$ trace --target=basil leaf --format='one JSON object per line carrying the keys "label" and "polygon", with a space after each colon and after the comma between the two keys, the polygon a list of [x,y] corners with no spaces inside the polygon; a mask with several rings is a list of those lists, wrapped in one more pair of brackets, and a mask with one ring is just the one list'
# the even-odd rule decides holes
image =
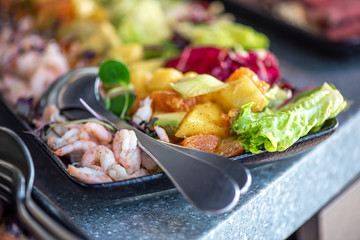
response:
{"label": "basil leaf", "polygon": [[113,60],[108,60],[101,65],[99,71],[99,76],[102,82],[106,84],[119,84],[123,83],[128,84],[130,83],[130,74],[129,70],[126,65],[121,62]]}

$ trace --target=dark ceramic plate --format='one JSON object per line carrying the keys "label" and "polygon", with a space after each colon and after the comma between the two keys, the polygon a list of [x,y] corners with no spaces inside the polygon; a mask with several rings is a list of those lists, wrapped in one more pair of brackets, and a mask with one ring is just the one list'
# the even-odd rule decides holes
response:
{"label": "dark ceramic plate", "polygon": [[360,52],[360,39],[354,40],[336,42],[322,36],[310,32],[288,23],[274,16],[271,12],[260,6],[253,4],[252,5],[244,3],[240,0],[221,0],[225,5],[227,11],[231,12],[238,17],[261,24],[261,27],[265,29],[270,29],[280,36],[288,37],[290,40],[299,44],[303,44],[307,48],[311,48],[311,50],[320,51],[329,55],[344,56],[350,56]]}
{"label": "dark ceramic plate", "polygon": [[[38,138],[28,135],[27,138],[31,137],[32,139],[27,144],[30,151],[36,152],[37,158],[40,161],[45,161],[50,158],[56,166],[67,178],[71,180],[74,190],[82,192],[87,195],[99,198],[122,198],[151,193],[174,188],[174,186],[164,173],[160,173],[133,179],[124,180],[110,183],[98,184],[90,184],[84,183],[70,176],[66,170],[67,166],[69,163],[66,159],[60,158],[53,154],[44,142]],[[273,152],[263,151],[257,154],[245,154],[231,158],[230,159],[246,165],[262,164],[282,159],[311,148],[329,137],[338,127],[338,122],[335,118],[327,121],[319,132],[300,138],[293,146],[282,152]],[[0,101],[0,106],[2,114],[6,114],[14,119],[14,122],[21,122],[22,130],[31,130],[30,126],[21,118],[17,115],[2,101]]]}

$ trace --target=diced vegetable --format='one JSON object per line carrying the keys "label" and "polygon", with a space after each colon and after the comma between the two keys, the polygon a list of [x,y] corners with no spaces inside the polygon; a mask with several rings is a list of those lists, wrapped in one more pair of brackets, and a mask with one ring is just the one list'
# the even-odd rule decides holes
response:
{"label": "diced vegetable", "polygon": [[139,69],[135,69],[131,71],[131,73],[130,82],[133,84],[135,93],[136,93],[137,97],[142,97],[146,95],[148,93],[147,90],[146,86],[152,77],[152,73],[150,71],[146,70]]}
{"label": "diced vegetable", "polygon": [[167,134],[170,138],[174,138],[176,132],[179,126],[183,120],[187,113],[188,112],[173,112],[169,113],[155,113],[153,114],[153,118],[157,118],[158,120],[155,121],[153,125],[155,126],[159,126],[165,129],[165,130]]}
{"label": "diced vegetable", "polygon": [[223,126],[223,122],[221,117],[222,113],[220,106],[214,103],[208,102],[208,103],[196,105],[191,112],[190,111],[181,124],[178,130],[175,135],[175,136],[179,138],[183,138],[195,135],[202,134],[213,134],[217,136],[223,137],[229,135],[229,129]]}
{"label": "diced vegetable", "polygon": [[222,142],[220,146],[212,151],[211,152],[227,157],[231,157],[236,156],[243,154],[244,149],[242,146],[241,142],[235,140],[231,140],[233,141]]}
{"label": "diced vegetable", "polygon": [[265,107],[267,103],[267,99],[265,97],[249,77],[243,76],[237,80],[226,83],[225,87],[219,91],[213,94],[215,101],[223,106],[226,111],[233,109],[239,109],[245,104],[252,102],[256,103],[252,108],[253,111],[261,111]]}
{"label": "diced vegetable", "polygon": [[118,61],[122,61],[128,64],[130,64],[142,60],[144,56],[144,50],[142,45],[135,43],[129,43],[127,44],[123,44],[119,46],[114,47],[109,50],[107,56],[109,59],[113,59]]}
{"label": "diced vegetable", "polygon": [[219,137],[211,134],[198,134],[200,135],[196,135],[185,138],[181,143],[181,145],[185,146],[185,147],[199,150],[204,151],[208,151],[213,150],[218,147],[220,141]]}
{"label": "diced vegetable", "polygon": [[179,71],[173,68],[158,68],[154,73],[152,79],[148,82],[147,87],[147,88],[150,92],[158,90],[171,90],[170,83],[173,82],[177,81],[182,78],[183,78],[183,74]]}
{"label": "diced vegetable", "polygon": [[263,93],[267,92],[267,91],[270,87],[271,86],[267,83],[259,79],[259,78],[253,71],[246,67],[241,67],[237,69],[232,73],[227,81],[228,82],[236,80],[242,77],[242,76],[246,76],[250,78],[260,91]]}
{"label": "diced vegetable", "polygon": [[225,86],[225,84],[212,76],[207,74],[200,74],[196,76],[180,79],[179,81],[170,83],[171,87],[176,91],[181,94],[181,96],[185,98],[189,97],[193,97],[213,92],[217,91],[223,87]]}
{"label": "diced vegetable", "polygon": [[155,110],[160,111],[172,112],[185,111],[190,111],[195,105],[199,103],[199,99],[197,97],[187,98],[182,98],[177,92],[171,91],[155,91],[151,93],[151,96],[154,102],[154,106]]}

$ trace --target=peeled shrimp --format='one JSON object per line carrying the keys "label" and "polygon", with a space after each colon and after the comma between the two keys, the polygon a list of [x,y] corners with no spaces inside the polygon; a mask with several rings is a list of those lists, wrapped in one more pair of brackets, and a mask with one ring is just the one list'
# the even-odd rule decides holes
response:
{"label": "peeled shrimp", "polygon": [[102,170],[102,171],[107,172],[112,165],[116,164],[115,158],[113,152],[109,149],[106,147],[102,145],[98,145],[98,146],[93,147],[86,151],[82,157],[81,162],[81,166],[84,167],[100,166]]}
{"label": "peeled shrimp", "polygon": [[141,166],[146,169],[150,171],[153,171],[157,165],[156,163],[146,152],[142,151],[141,152]]}
{"label": "peeled shrimp", "polygon": [[102,145],[101,145],[94,147],[87,151],[83,156],[81,160],[81,166],[90,168],[95,169],[99,171],[106,172],[113,180],[117,180],[128,179],[129,175],[127,174],[126,169],[116,162],[112,151],[106,147]]}
{"label": "peeled shrimp", "polygon": [[128,176],[126,169],[119,164],[114,164],[116,165],[111,166],[108,172],[108,175],[115,181],[120,180],[127,179],[129,178],[129,174]]}
{"label": "peeled shrimp", "polygon": [[62,116],[61,117],[60,112],[58,108],[53,104],[52,104],[48,106],[43,113],[42,118],[43,120],[47,122],[47,121],[52,122],[63,122],[67,120]]}
{"label": "peeled shrimp", "polygon": [[86,183],[91,183],[89,184],[98,183],[112,182],[113,180],[105,173],[91,168],[85,167],[78,168],[71,165],[69,165],[67,170],[70,175]]}
{"label": "peeled shrimp", "polygon": [[32,75],[30,79],[30,84],[33,96],[37,100],[41,95],[48,87],[50,84],[56,80],[56,78],[65,73],[68,72],[69,68],[66,58],[62,54],[58,45],[54,42],[50,42],[47,46],[44,54],[40,60],[39,64],[37,68]]}
{"label": "peeled shrimp", "polygon": [[116,161],[122,165],[126,170],[129,175],[132,174],[140,169],[141,159],[140,153],[140,149],[137,145],[137,138],[134,131],[130,130],[122,129],[116,133],[113,142],[113,150]]}
{"label": "peeled shrimp", "polygon": [[[37,127],[38,127],[45,123],[49,122],[54,123],[54,122],[59,123],[65,122],[67,121],[65,117],[61,115],[59,110],[54,104],[50,105],[45,109],[41,118],[39,119],[35,119],[34,122]],[[67,126],[58,126],[53,128],[52,131],[61,136],[65,134],[66,131],[68,130],[70,126],[69,125]]]}
{"label": "peeled shrimp", "polygon": [[158,126],[154,126],[154,129],[157,135],[161,141],[170,142],[169,138],[164,128]]}
{"label": "peeled shrimp", "polygon": [[76,128],[71,128],[70,130],[66,131],[64,135],[61,137],[52,136],[48,136],[47,143],[51,149],[56,150],[68,144],[76,141],[79,140],[79,136],[78,135],[80,131]]}
{"label": "peeled shrimp", "polygon": [[112,141],[112,135],[105,127],[100,124],[92,122],[87,122],[89,123],[86,123],[82,126],[79,134],[79,138],[82,140],[90,140],[94,142],[97,142],[101,144],[106,144]]}
{"label": "peeled shrimp", "polygon": [[140,106],[135,113],[132,118],[132,120],[135,124],[140,125],[141,122],[144,121],[149,122],[151,118],[152,114],[152,110],[151,105],[153,100],[149,97],[147,97],[142,101],[140,102]]}
{"label": "peeled shrimp", "polygon": [[146,169],[142,168],[132,174],[131,176],[130,174],[130,178],[135,178],[144,176],[149,175],[149,173]]}
{"label": "peeled shrimp", "polygon": [[91,148],[96,146],[97,144],[91,141],[79,140],[74,142],[73,142],[60,148],[53,153],[57,155],[58,156],[63,156],[70,153],[77,152],[82,151],[80,152],[85,152],[89,150]]}
{"label": "peeled shrimp", "polygon": [[29,87],[26,82],[23,81],[19,78],[13,75],[9,74],[4,74],[2,78],[0,76],[0,89],[2,93],[9,103],[13,106],[15,106],[17,102],[20,97],[27,98],[31,97],[31,92]]}
{"label": "peeled shrimp", "polygon": [[24,79],[26,79],[33,74],[36,70],[38,68],[41,57],[41,53],[37,51],[29,51],[21,55],[16,59],[15,70],[18,75]]}

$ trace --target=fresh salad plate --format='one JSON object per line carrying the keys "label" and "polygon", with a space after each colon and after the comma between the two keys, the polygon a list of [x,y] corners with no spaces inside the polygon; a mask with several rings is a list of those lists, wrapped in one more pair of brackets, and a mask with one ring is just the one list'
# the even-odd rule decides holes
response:
{"label": "fresh salad plate", "polygon": [[[65,175],[74,183],[71,188],[93,197],[98,198],[124,198],[157,192],[174,188],[174,186],[164,173],[158,173],[138,178],[124,180],[115,182],[98,184],[89,184],[72,177],[66,170],[69,163],[66,159],[57,157],[43,141],[38,138],[34,138],[43,151],[38,151],[38,159],[46,160],[50,158],[58,169]],[[245,154],[229,158],[229,161],[235,161],[247,165],[260,165],[280,160],[286,160],[286,158],[310,149],[328,138],[334,133],[338,126],[338,121],[334,118],[327,121],[326,122],[320,131],[301,138],[292,146],[286,150],[281,152],[269,152],[265,150],[260,153]],[[32,130],[27,123],[13,112],[7,105],[2,102],[2,111],[6,114],[12,115],[16,119],[22,123],[24,127],[24,131],[28,130],[28,131]]]}
{"label": "fresh salad plate", "polygon": [[[76,186],[86,192],[88,191],[93,192],[96,196],[100,196],[99,192],[106,192],[106,196],[112,196],[116,198],[121,197],[127,197],[142,194],[154,192],[174,187],[165,174],[161,172],[146,176],[107,183],[95,184],[89,184],[71,176],[67,170],[69,164],[71,164],[70,160],[66,158],[56,156],[44,141],[36,137],[36,140],[44,151],[43,154],[45,158],[51,158],[56,166],[60,168],[62,172],[74,182]],[[259,153],[247,153],[229,158],[229,161],[236,161],[240,164],[251,165],[258,165],[282,159],[311,148],[328,138],[338,127],[338,122],[335,117],[326,121],[320,130],[315,133],[310,134],[301,138],[290,147],[283,151],[279,151],[271,152],[264,150]],[[72,92],[67,90],[67,88],[59,88],[55,82],[46,94],[47,98],[56,103],[61,109],[68,110],[71,116],[72,110],[82,108],[81,114],[83,118],[91,117],[90,113],[85,110],[79,102],[79,106],[69,106],[62,100],[71,98]],[[98,68],[87,68],[79,71],[75,72],[69,82],[73,82],[77,77],[88,83],[86,88],[82,88],[83,91],[77,91],[76,95],[79,99],[84,98],[97,86]],[[26,125],[28,132],[32,130],[29,125],[17,116],[16,117]],[[13,112],[9,108],[8,113]],[[59,96],[69,96],[64,98]],[[57,81],[61,81],[60,77]]]}

